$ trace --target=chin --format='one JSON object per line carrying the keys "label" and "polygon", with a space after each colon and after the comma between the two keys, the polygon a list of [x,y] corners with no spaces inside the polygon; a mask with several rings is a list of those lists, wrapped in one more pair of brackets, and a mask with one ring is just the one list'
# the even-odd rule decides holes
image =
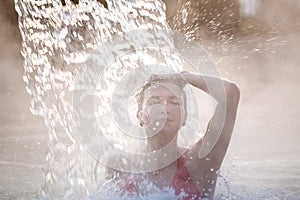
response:
{"label": "chin", "polygon": [[155,136],[155,135],[164,138],[162,137],[170,136],[171,138],[175,137],[180,129],[180,127],[178,127],[172,123],[170,122],[166,122],[163,127],[161,127],[155,126],[156,131],[153,131],[153,126],[149,126],[147,127],[149,131],[150,134],[152,131],[152,135]]}
{"label": "chin", "polygon": [[180,129],[174,129],[174,127],[165,126],[167,127],[163,127],[160,132],[159,134],[164,135],[169,135],[175,137],[177,134],[179,130]]}

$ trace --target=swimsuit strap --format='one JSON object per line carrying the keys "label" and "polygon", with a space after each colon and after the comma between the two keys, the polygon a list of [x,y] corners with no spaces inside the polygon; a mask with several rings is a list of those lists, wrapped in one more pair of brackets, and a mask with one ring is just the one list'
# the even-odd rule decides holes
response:
{"label": "swimsuit strap", "polygon": [[182,191],[185,192],[186,197],[185,195],[184,199],[201,199],[202,195],[202,194],[198,189],[194,183],[191,177],[185,164],[183,156],[178,157],[177,170],[171,186],[175,191],[175,195],[179,195]]}

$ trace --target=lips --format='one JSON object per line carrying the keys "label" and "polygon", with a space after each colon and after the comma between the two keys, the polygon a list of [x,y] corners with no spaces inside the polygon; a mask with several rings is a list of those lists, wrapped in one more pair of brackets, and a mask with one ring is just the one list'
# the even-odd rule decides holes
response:
{"label": "lips", "polygon": [[172,119],[168,118],[165,118],[161,119],[156,119],[155,122],[162,122],[171,121],[175,121]]}

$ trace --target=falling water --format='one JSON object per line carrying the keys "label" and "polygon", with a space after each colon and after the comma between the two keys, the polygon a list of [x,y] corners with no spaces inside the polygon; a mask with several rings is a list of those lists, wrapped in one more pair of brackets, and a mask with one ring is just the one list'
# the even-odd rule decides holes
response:
{"label": "falling water", "polygon": [[[48,198],[85,198],[93,194],[101,188],[98,195],[105,196],[104,184],[100,181],[103,175],[98,160],[101,153],[108,151],[116,145],[125,145],[119,134],[113,142],[114,146],[102,144],[98,134],[90,130],[91,124],[82,131],[82,121],[78,122],[78,114],[82,115],[81,105],[86,100],[86,96],[98,94],[101,103],[96,107],[92,107],[97,103],[93,97],[83,106],[89,106],[93,110],[84,110],[91,113],[95,111],[100,115],[93,119],[100,124],[96,131],[104,133],[109,132],[105,137],[112,138],[118,131],[111,123],[109,116],[112,111],[109,103],[119,98],[110,98],[120,85],[126,84],[125,88],[121,88],[116,95],[127,95],[128,91],[136,91],[137,84],[142,86],[152,73],[182,71],[183,59],[176,55],[175,44],[170,37],[171,32],[167,24],[165,14],[165,6],[162,2],[150,0],[141,2],[129,1],[114,1],[108,2],[108,9],[95,1],[80,1],[77,6],[68,1],[66,6],[62,6],[60,1],[42,1],[16,0],[16,9],[19,15],[19,25],[23,42],[22,54],[24,59],[26,90],[32,97],[30,110],[35,114],[43,117],[49,132],[49,152],[47,156],[48,165],[45,176],[45,185],[43,191],[43,195]],[[197,117],[195,111],[196,104],[191,103],[190,121],[195,121]],[[204,64],[210,60],[204,57],[201,61],[204,66],[209,68],[212,63]],[[198,135],[187,135],[186,138],[194,139]],[[187,128],[186,133],[196,133]],[[120,108],[121,104],[117,102],[116,106]],[[131,133],[133,130],[124,130]],[[133,97],[133,92],[128,95]],[[134,76],[130,75],[134,71]]]}
{"label": "falling water", "polygon": [[[82,0],[76,6],[70,1],[66,1],[67,6],[63,6],[59,0],[47,1],[15,0],[17,11],[19,15],[19,26],[22,38],[22,55],[24,59],[25,80],[27,93],[31,95],[31,113],[42,116],[48,129],[49,139],[49,152],[47,156],[48,165],[45,169],[45,182],[42,194],[46,199],[82,199],[86,198],[95,199],[110,199],[119,198],[110,182],[103,182],[103,170],[98,161],[98,154],[101,150],[94,148],[102,145],[96,142],[97,135],[82,134],[78,129],[78,115],[79,111],[75,97],[87,96],[96,91],[102,108],[96,111],[105,114],[98,116],[101,120],[99,129],[104,128],[115,130],[116,127],[108,127],[105,123],[107,119],[105,113],[111,112],[109,104],[116,88],[120,90],[118,94],[128,97],[133,95],[138,85],[142,85],[152,72],[174,72],[183,70],[181,66],[184,61],[176,52],[175,48],[176,44],[170,37],[171,33],[169,26],[184,33],[190,39],[200,40],[204,38],[208,29],[218,37],[229,42],[224,43],[224,52],[234,35],[234,29],[237,25],[235,4],[231,4],[221,15],[213,12],[193,12],[194,1],[184,1],[179,10],[180,14],[174,13],[173,21],[167,22],[164,3],[156,0],[133,1],[121,0],[107,1],[107,8],[96,1]],[[243,182],[237,174],[236,166],[245,164],[236,159],[231,166],[221,170],[216,199],[277,199],[285,192],[270,190],[260,185],[247,188],[244,184],[240,184],[233,193],[231,185]],[[162,199],[174,197],[172,191],[158,191],[151,187],[151,194],[146,194],[139,199]],[[191,128],[197,130],[195,135],[189,135],[191,140],[201,136],[205,123],[200,127],[193,127],[193,118],[200,117],[195,113],[191,113]],[[127,147],[133,145],[120,140],[114,140],[114,144]],[[121,84],[133,89],[131,94],[125,94]],[[209,69],[214,66],[210,61],[205,61],[205,55],[203,61]],[[97,105],[97,100],[87,98],[88,104]],[[197,22],[206,19],[209,25],[205,27]],[[255,15],[255,10],[244,11],[245,15]],[[297,199],[291,194],[281,199]],[[182,140],[183,145],[190,146],[189,141]],[[190,107],[191,112],[197,106],[194,102]],[[220,23],[220,19],[227,19],[227,24]],[[163,70],[156,68],[155,63],[159,63]],[[132,72],[139,73],[136,77],[131,77]],[[143,48],[143,47],[162,47],[159,49]],[[235,52],[239,51],[238,45],[235,49],[229,49]],[[82,86],[88,93],[81,93]],[[253,50],[262,51],[258,47]],[[114,113],[117,119],[119,113]],[[131,111],[135,111],[134,105]],[[250,179],[245,183],[251,183]],[[139,66],[148,66],[143,68]]]}

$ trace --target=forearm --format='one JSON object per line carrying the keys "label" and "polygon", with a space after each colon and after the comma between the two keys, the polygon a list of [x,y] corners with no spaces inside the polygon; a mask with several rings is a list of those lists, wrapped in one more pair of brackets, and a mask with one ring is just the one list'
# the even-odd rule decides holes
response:
{"label": "forearm", "polygon": [[234,83],[227,80],[216,77],[198,74],[190,73],[183,73],[184,78],[186,82],[210,95],[218,102],[225,102],[226,100],[227,99],[232,97],[236,95],[235,92],[239,92],[237,87]]}

